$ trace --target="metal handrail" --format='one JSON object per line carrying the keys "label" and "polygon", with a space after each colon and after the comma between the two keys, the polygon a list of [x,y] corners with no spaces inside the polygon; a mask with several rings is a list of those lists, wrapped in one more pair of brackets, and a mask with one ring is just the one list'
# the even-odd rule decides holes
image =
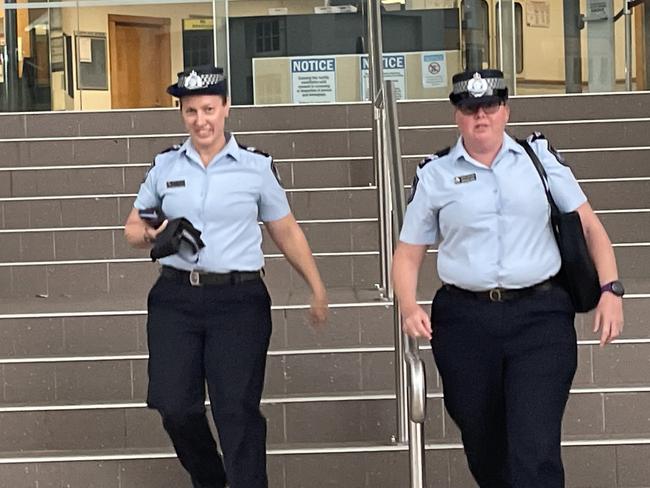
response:
{"label": "metal handrail", "polygon": [[[398,407],[398,426],[406,424],[408,431],[411,488],[422,488],[426,485],[425,476],[424,425],[426,414],[426,387],[425,366],[419,355],[419,348],[417,340],[406,335],[402,330],[402,320],[399,304],[396,297],[392,296],[393,300],[396,346],[396,375]],[[387,187],[390,191],[392,213],[391,226],[393,246],[397,244],[404,217],[406,206],[398,119],[394,81],[385,81],[386,114],[385,135],[387,150]],[[404,412],[408,412],[408,423],[405,418]],[[406,439],[400,438],[401,443]],[[400,412],[403,418],[399,418]]]}
{"label": "metal handrail", "polygon": [[367,19],[369,78],[369,91],[372,103],[372,118],[373,122],[372,133],[372,145],[375,177],[378,193],[379,236],[380,250],[380,279],[377,285],[381,298],[387,300],[392,295],[390,277],[390,259],[392,252],[390,231],[388,227],[388,220],[382,217],[387,215],[388,209],[383,195],[387,194],[387,187],[386,165],[384,159],[386,143],[385,138],[385,113],[383,71],[383,54],[380,0],[367,0]]}
{"label": "metal handrail", "polygon": [[378,198],[380,254],[380,282],[378,286],[382,299],[393,302],[395,345],[395,353],[398,443],[409,443],[410,488],[425,488],[424,420],[426,413],[426,386],[424,365],[419,356],[417,341],[403,333],[399,305],[394,296],[389,274],[392,263],[393,248],[398,240],[405,210],[404,184],[397,114],[393,81],[384,84],[380,2],[376,0],[367,0],[369,63],[369,77],[373,114],[373,157]]}

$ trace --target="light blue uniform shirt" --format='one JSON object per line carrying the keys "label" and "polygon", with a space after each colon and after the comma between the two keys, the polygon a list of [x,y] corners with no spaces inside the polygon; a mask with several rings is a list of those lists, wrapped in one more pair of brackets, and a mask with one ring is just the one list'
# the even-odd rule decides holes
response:
{"label": "light blue uniform shirt", "polygon": [[227,143],[205,168],[189,138],[180,148],[159,154],[140,189],[134,204],[135,208],[140,209],[161,206],[166,216],[170,219],[185,217],[200,231],[205,246],[197,256],[180,253],[160,259],[161,264],[185,270],[199,269],[210,272],[252,271],[261,269],[264,263],[261,247],[262,235],[258,221],[274,221],[286,216],[291,212],[285,193],[274,173],[271,157],[240,148],[233,135],[226,134]]}
{"label": "light blue uniform shirt", "polygon": [[[411,200],[407,208],[400,240],[410,244],[429,245],[439,242],[437,264],[439,277],[443,282],[474,291],[481,291],[497,287],[510,288],[521,288],[534,285],[557,274],[562,263],[550,224],[550,209],[540,177],[523,147],[506,134],[502,146],[490,168],[470,158],[460,139],[447,155],[426,159],[418,167]],[[546,139],[540,133],[527,138],[546,171],[552,195],[561,212],[574,211],[587,200],[570,169],[559,161]]]}

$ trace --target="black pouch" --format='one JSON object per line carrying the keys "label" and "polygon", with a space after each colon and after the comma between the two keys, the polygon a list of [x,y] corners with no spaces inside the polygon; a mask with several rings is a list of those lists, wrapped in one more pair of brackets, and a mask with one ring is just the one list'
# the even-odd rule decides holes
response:
{"label": "black pouch", "polygon": [[193,254],[198,253],[205,245],[200,237],[201,233],[186,218],[176,218],[168,221],[166,228],[156,237],[152,248],[150,254],[152,261],[178,253],[185,244],[190,248]]}
{"label": "black pouch", "polygon": [[166,217],[161,207],[152,207],[146,209],[140,210],[138,212],[141,219],[145,221],[148,225],[155,229],[156,229],[162,224]]}

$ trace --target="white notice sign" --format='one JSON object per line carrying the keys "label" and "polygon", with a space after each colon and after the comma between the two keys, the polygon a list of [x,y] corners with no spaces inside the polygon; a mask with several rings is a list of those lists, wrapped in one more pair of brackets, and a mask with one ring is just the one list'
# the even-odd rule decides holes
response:
{"label": "white notice sign", "polygon": [[[406,99],[405,66],[405,56],[402,54],[385,54],[383,57],[383,70],[384,80],[389,80],[394,82],[396,100]],[[360,56],[361,80],[361,90],[362,100],[369,100],[369,64],[367,55]]]}
{"label": "white notice sign", "polygon": [[336,61],[334,57],[307,57],[305,58],[295,58],[291,59],[292,91],[293,103],[327,103],[336,101]]}
{"label": "white notice sign", "polygon": [[423,88],[439,88],[447,86],[446,54],[443,52],[430,52],[421,54],[422,80],[422,84]]}

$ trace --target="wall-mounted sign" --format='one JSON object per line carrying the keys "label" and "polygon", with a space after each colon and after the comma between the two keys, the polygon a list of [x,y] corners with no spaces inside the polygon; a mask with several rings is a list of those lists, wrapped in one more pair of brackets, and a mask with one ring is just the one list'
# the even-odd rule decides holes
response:
{"label": "wall-mounted sign", "polygon": [[336,61],[335,57],[299,57],[301,58],[290,58],[290,64],[292,84],[292,99],[293,103],[330,103],[336,101]]}
{"label": "wall-mounted sign", "polygon": [[526,4],[526,22],[529,27],[534,27],[550,28],[550,2],[546,0],[535,0],[533,1],[529,0]]}
{"label": "wall-mounted sign", "polygon": [[[394,82],[396,99],[398,100],[406,98],[405,54],[383,54],[383,70],[384,80]],[[367,55],[360,56],[361,84],[361,90],[362,100],[369,100],[369,64]]]}
{"label": "wall-mounted sign", "polygon": [[75,32],[77,57],[77,88],[83,90],[108,90],[107,67],[106,38],[106,33],[88,32]]}
{"label": "wall-mounted sign", "polygon": [[202,30],[213,30],[213,18],[191,18],[189,19],[183,19],[183,31]]}
{"label": "wall-mounted sign", "polygon": [[423,88],[441,88],[447,86],[447,81],[446,52],[426,52],[421,54],[421,61],[422,83]]}

